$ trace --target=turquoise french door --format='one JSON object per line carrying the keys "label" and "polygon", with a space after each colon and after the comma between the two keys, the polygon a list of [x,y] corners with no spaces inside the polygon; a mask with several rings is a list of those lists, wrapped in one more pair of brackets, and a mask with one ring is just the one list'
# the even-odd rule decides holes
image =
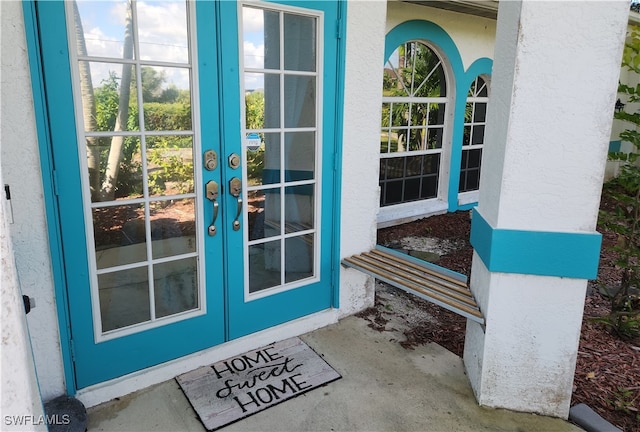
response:
{"label": "turquoise french door", "polygon": [[337,80],[339,41],[336,29],[342,3],[325,1],[277,2],[183,1],[136,2],[126,1],[43,1],[36,4],[52,160],[57,191],[59,229],[65,274],[75,384],[78,389],[119,377],[332,307],[334,293],[332,270],[335,199]]}

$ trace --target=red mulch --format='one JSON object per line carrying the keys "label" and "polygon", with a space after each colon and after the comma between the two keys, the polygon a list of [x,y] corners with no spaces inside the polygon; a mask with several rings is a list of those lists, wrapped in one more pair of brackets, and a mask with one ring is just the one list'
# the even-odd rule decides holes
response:
{"label": "red mulch", "polygon": [[[609,248],[615,241],[615,235],[599,227],[599,231],[604,234],[598,280],[590,283],[588,295],[585,302],[585,308],[574,382],[574,387],[571,404],[585,403],[608,421],[626,432],[640,432],[640,340],[624,341],[611,334],[604,325],[594,322],[591,318],[605,315],[609,309],[609,302],[597,289],[598,284],[613,286],[619,279],[619,271],[614,265],[615,255]],[[457,212],[428,218],[378,231],[378,243],[384,245],[408,236],[426,236],[454,240],[465,240],[466,246],[439,259],[438,265],[469,275],[471,268],[472,248],[468,242],[470,231],[470,221],[469,212]],[[400,343],[406,348],[429,342],[435,342],[462,357],[464,342],[466,319],[426,301],[399,291],[417,306],[428,310],[437,319],[437,324],[417,326],[405,332],[406,340]],[[375,314],[375,307],[361,313],[363,317]],[[377,324],[383,330],[385,321],[378,313]],[[601,207],[608,207],[611,203],[604,197]]]}

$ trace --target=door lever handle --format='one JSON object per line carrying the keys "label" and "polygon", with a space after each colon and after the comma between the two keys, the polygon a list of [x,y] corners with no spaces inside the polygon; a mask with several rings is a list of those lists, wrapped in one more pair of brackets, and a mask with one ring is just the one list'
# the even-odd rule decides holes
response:
{"label": "door lever handle", "polygon": [[238,231],[240,228],[240,224],[239,219],[241,215],[242,211],[242,207],[243,203],[241,195],[242,188],[242,184],[240,178],[235,177],[230,180],[229,185],[229,193],[237,199],[237,213],[232,225],[234,231]]}
{"label": "door lever handle", "polygon": [[215,236],[217,229],[215,225],[216,220],[218,215],[219,205],[217,201],[218,193],[219,188],[217,182],[212,180],[206,183],[206,198],[213,202],[213,218],[211,223],[208,228],[208,232],[209,236]]}
{"label": "door lever handle", "polygon": [[237,197],[237,213],[232,225],[234,231],[238,231],[240,229],[240,225],[239,218],[241,214],[242,210],[243,202],[241,197]]}

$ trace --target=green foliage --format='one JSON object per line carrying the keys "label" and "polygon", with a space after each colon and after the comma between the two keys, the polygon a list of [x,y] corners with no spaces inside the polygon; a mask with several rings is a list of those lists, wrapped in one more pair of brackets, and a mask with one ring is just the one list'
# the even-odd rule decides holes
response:
{"label": "green foliage", "polygon": [[193,164],[190,152],[188,152],[188,157],[184,160],[182,156],[181,148],[177,146],[177,137],[164,136],[156,139],[149,143],[150,147],[147,158],[149,169],[149,187],[150,193],[157,194],[161,194],[171,187],[168,183],[173,183],[175,189],[180,193],[188,193],[193,192],[194,188]]}
{"label": "green foliage", "polygon": [[[622,162],[618,177],[606,184],[604,192],[612,198],[614,205],[612,210],[602,211],[600,216],[604,226],[613,232],[618,236],[618,242],[613,248],[617,253],[618,257],[615,263],[622,273],[620,285],[610,290],[611,312],[598,320],[608,326],[621,338],[634,338],[640,336],[640,297],[635,293],[640,287],[640,168],[637,163],[640,152],[640,134],[637,129],[640,125],[640,114],[621,111],[615,114],[615,118],[624,121],[632,127],[619,134],[621,139],[633,145],[633,150],[628,153],[620,152],[610,152],[609,159]],[[624,48],[623,66],[636,73],[640,73],[640,32],[635,28],[631,31],[629,41]],[[620,84],[619,92],[626,94],[628,101],[634,102],[639,101],[640,94],[637,87]]]}
{"label": "green foliage", "polygon": [[264,127],[264,93],[261,91],[255,91],[245,95],[245,108],[247,121],[246,128],[249,129],[258,129]]}
{"label": "green foliage", "polygon": [[[445,94],[443,70],[438,57],[431,49],[419,42],[411,41],[398,47],[394,54],[398,56],[398,62],[397,69],[385,71],[383,79],[383,96],[388,97],[439,97]],[[391,127],[390,137],[384,132],[381,137],[381,153],[400,151],[422,150],[425,142],[427,148],[436,148],[440,143],[436,134],[425,137],[427,121],[431,124],[439,122],[444,114],[444,107],[437,103],[396,102],[383,104],[381,124],[385,128]],[[409,125],[420,128],[409,129]]]}
{"label": "green foliage", "polygon": [[[177,130],[188,130],[192,129],[190,95],[188,90],[180,90],[173,86],[163,88],[164,76],[155,69],[143,66],[142,73],[145,129],[149,131],[158,130],[166,131]],[[179,156],[177,151],[169,149],[192,148],[192,139],[188,136],[166,137],[161,143],[150,139],[151,147],[148,156],[149,163],[154,164],[154,169],[149,175],[151,193],[159,193],[165,186],[167,182],[174,182],[181,193],[193,190],[193,162],[185,163]],[[116,184],[116,197],[120,198],[142,195],[142,171],[140,139],[135,137],[126,137]],[[120,86],[120,79],[115,72],[110,71],[109,76],[94,91],[96,107],[96,123],[98,131],[114,131],[118,109]],[[139,110],[135,89],[136,85],[133,81],[126,130],[132,131],[139,130]],[[111,137],[100,137],[97,143],[100,150],[100,178],[104,179],[110,149]]]}

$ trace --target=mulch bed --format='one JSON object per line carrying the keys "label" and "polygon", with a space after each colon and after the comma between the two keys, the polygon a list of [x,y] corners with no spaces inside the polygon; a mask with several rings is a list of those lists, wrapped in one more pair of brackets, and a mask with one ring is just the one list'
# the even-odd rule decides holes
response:
{"label": "mulch bed", "polygon": [[[615,242],[616,236],[599,226],[598,230],[603,234],[603,241],[598,280],[590,282],[586,300],[571,404],[585,403],[608,421],[626,432],[640,432],[640,419],[638,411],[640,407],[640,340],[624,341],[611,334],[604,325],[594,322],[593,318],[605,315],[609,310],[609,300],[597,290],[600,285],[611,286],[619,282],[619,272],[614,263],[616,255],[610,248]],[[470,215],[467,211],[434,216],[398,226],[378,230],[378,244],[384,245],[408,236],[421,236],[464,241],[466,246],[440,258],[437,264],[469,276],[471,268],[472,248],[468,242],[470,233]],[[404,347],[411,350],[414,346],[430,342],[436,342],[459,356],[463,353],[466,319],[429,302],[398,291],[417,307],[427,310],[435,318],[436,324],[422,324],[405,331],[406,340],[399,343]],[[384,319],[374,306],[359,315],[370,320],[373,328],[384,329]],[[601,207],[609,207],[610,201],[604,196]]]}

